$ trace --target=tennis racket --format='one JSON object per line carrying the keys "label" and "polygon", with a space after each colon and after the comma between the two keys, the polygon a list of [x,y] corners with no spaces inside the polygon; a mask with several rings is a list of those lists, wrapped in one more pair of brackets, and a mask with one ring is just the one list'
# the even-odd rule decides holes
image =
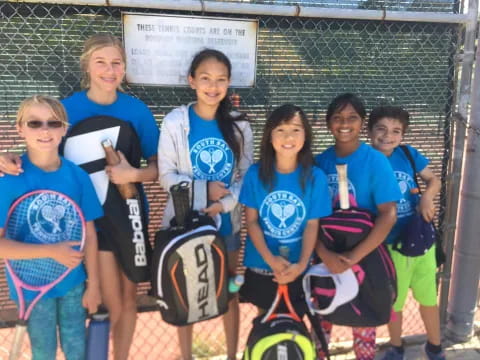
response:
{"label": "tennis racket", "polygon": [[[53,244],[68,241],[81,241],[80,250],[84,247],[86,225],[82,212],[76,203],[67,196],[58,192],[47,190],[39,190],[25,194],[13,203],[9,210],[4,228],[5,238],[29,244]],[[9,360],[15,360],[19,357],[26,329],[27,321],[34,307],[43,296],[64,278],[72,269],[65,266],[51,258],[35,258],[37,259],[5,260],[6,267],[14,285],[18,297],[19,317],[10,353]],[[27,308],[23,290],[33,291],[37,293]]]}
{"label": "tennis racket", "polygon": [[338,191],[340,206],[341,209],[346,210],[350,208],[348,185],[347,168],[347,164],[337,164],[336,167],[338,179]]}

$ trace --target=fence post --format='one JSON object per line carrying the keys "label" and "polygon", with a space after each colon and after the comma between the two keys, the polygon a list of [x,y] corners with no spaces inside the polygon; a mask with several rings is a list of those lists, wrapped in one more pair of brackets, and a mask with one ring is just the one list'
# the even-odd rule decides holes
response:
{"label": "fence post", "polygon": [[[447,256],[446,261],[442,268],[439,307],[441,328],[445,328],[447,321],[447,310],[451,278],[453,259],[453,253],[457,219],[462,166],[465,146],[466,124],[468,116],[468,107],[470,102],[473,67],[476,37],[476,32],[478,24],[478,17],[472,15],[465,29],[461,74],[459,86],[459,93],[457,97],[458,107],[458,114],[452,117],[452,125],[451,138],[453,141],[451,148],[451,155],[447,178],[446,191],[447,200],[444,220],[442,226],[443,240],[445,251]],[[478,14],[478,0],[471,0],[469,3],[468,14]]]}
{"label": "fence post", "polygon": [[455,341],[468,341],[472,334],[474,317],[477,306],[478,287],[480,276],[480,240],[478,226],[478,215],[480,211],[480,174],[478,170],[480,166],[480,112],[480,46],[476,55],[476,63],[471,96],[471,106],[470,127],[467,140],[460,201],[457,232],[453,264],[452,278],[450,292],[450,299],[448,307],[447,337]]}

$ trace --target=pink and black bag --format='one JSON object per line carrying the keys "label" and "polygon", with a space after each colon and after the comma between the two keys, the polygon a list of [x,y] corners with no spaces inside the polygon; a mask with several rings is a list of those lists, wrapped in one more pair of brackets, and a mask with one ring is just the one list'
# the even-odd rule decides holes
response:
{"label": "pink and black bag", "polygon": [[[354,299],[336,308],[332,313],[321,316],[326,320],[338,325],[360,327],[372,327],[386,324],[390,319],[393,304],[396,298],[396,275],[394,266],[386,247],[382,244],[359,262],[351,268],[356,276],[359,286],[358,294]],[[356,207],[356,201],[347,195],[347,205],[345,209],[337,209],[331,216],[320,219],[319,241],[322,241],[326,248],[332,251],[340,253],[351,250],[358,244],[365,239],[373,227],[375,216],[370,211]],[[335,297],[335,285],[330,277],[314,277],[310,278],[312,302],[320,309],[327,308]],[[348,203],[354,206],[350,207]]]}

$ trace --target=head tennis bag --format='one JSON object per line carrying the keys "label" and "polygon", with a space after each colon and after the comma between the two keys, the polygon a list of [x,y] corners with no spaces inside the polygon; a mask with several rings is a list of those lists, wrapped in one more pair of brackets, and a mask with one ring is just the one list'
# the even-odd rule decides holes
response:
{"label": "head tennis bag", "polygon": [[186,325],[216,317],[226,312],[228,307],[228,279],[227,252],[224,242],[218,235],[215,221],[210,217],[191,210],[184,217],[184,210],[187,206],[181,204],[182,198],[187,199],[182,192],[184,185],[171,190],[173,198],[179,195],[174,201],[176,210],[178,214],[172,219],[170,228],[158,231],[155,238],[155,246],[153,260],[152,291],[157,300],[162,317],[165,322],[178,326]]}
{"label": "head tennis bag", "polygon": [[[329,308],[336,301],[337,291],[340,291],[332,278],[327,276],[318,276],[312,275],[309,280],[310,284],[311,296],[309,307],[311,311],[322,315],[324,319],[338,325],[361,327],[371,327],[386,324],[390,319],[393,303],[396,298],[396,275],[392,260],[384,245],[382,244],[365,257],[357,264],[351,268],[358,282],[358,293],[353,299],[335,308],[332,312],[325,314],[320,310]],[[344,195],[340,190],[342,186],[339,168],[336,169],[339,174],[339,195],[345,197],[339,200],[342,208],[335,211],[331,216],[320,219],[319,241],[322,241],[326,248],[337,253],[341,253],[351,250],[367,237],[374,224],[374,216],[370,211],[354,207],[350,207],[350,203],[356,206],[356,200],[348,195],[348,190],[344,190]]]}
{"label": "head tennis bag", "polygon": [[[314,345],[307,329],[301,319],[296,313],[291,304],[289,298],[287,285],[279,285],[276,297],[270,309],[264,316],[260,316],[254,319],[253,323],[253,327],[249,335],[243,359],[246,360],[313,360],[316,358]],[[277,314],[276,310],[282,298],[283,298],[290,314]]]}

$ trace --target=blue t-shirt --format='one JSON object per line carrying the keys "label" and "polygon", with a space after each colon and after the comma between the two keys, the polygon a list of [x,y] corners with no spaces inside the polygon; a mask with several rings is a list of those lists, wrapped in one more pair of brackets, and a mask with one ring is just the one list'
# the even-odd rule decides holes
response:
{"label": "blue t-shirt", "polygon": [[[417,187],[414,179],[414,171],[407,157],[401,148],[397,147],[388,158],[391,164],[402,195],[401,199],[397,203],[397,221],[387,238],[386,241],[389,244],[393,243],[394,239],[401,233],[403,229],[409,222],[411,218],[416,212],[416,206],[418,205],[420,198],[417,193],[413,194],[411,191]],[[430,161],[414,148],[409,145],[406,145],[414,161],[417,172],[424,170]]]}
{"label": "blue t-shirt", "polygon": [[[24,172],[17,176],[6,175],[0,178],[0,190],[2,194],[0,198],[0,222],[2,228],[4,226],[9,208],[15,200],[28,192],[41,189],[57,191],[66,195],[76,202],[83,212],[86,221],[92,221],[103,216],[103,210],[98,200],[94,189],[90,179],[87,173],[79,167],[66,159],[61,158],[61,165],[57,170],[49,172],[43,170],[31,163],[27,155],[25,153],[22,157],[22,165]],[[70,290],[85,280],[86,276],[84,265],[81,264],[75,268],[58,284],[45,295],[46,298],[51,298],[62,297]],[[7,276],[11,299],[17,300],[16,292],[9,276]],[[36,293],[25,291],[25,300],[33,299]]]}
{"label": "blue t-shirt", "polygon": [[[232,150],[224,139],[219,127],[216,119],[212,120],[204,120],[195,113],[193,106],[189,106],[189,117],[190,131],[188,136],[190,155],[194,180],[221,181],[229,188],[234,167],[234,156]],[[221,235],[229,235],[233,232],[230,214],[221,213],[222,223],[219,231]]]}
{"label": "blue t-shirt", "polygon": [[[385,155],[365,143],[361,143],[358,149],[351,154],[345,157],[336,157],[334,145],[315,157],[319,167],[327,174],[329,188],[333,200],[338,199],[338,182],[337,177],[336,164],[347,164],[348,187],[350,195],[356,200],[358,207],[367,209],[377,214],[377,205],[389,202],[400,200],[401,196],[400,191],[391,166]],[[336,203],[333,207],[337,207]]]}
{"label": "blue t-shirt", "polygon": [[151,112],[145,104],[138,99],[123,93],[117,91],[117,98],[114,103],[107,105],[98,104],[89,99],[85,90],[76,93],[62,100],[62,103],[65,107],[70,125],[72,126],[85,119],[95,116],[101,115],[110,116],[130,123],[135,130],[140,140],[142,150],[142,154],[145,159],[157,154],[159,137],[159,129]]}
{"label": "blue t-shirt", "polygon": [[[275,172],[275,185],[271,191],[259,179],[259,164],[255,164],[250,167],[245,176],[239,201],[246,206],[257,210],[259,224],[264,234],[265,242],[272,254],[279,255],[279,246],[289,246],[289,261],[295,263],[299,261],[302,247],[303,232],[309,220],[327,216],[332,212],[330,195],[328,191],[327,178],[321,169],[312,166],[312,178],[306,182],[305,191],[302,190],[300,181],[301,169],[297,168],[294,172],[286,174]],[[247,236],[245,250],[244,265],[251,268],[257,268],[271,271],[271,269],[256,249],[251,239]]]}

